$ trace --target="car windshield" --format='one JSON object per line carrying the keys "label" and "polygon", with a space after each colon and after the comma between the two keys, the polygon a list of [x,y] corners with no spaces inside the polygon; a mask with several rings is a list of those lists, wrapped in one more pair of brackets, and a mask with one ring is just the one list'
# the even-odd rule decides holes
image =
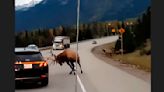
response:
{"label": "car windshield", "polygon": [[33,46],[31,46],[27,48],[36,49],[38,48],[34,46]]}
{"label": "car windshield", "polygon": [[42,53],[36,52],[18,52],[14,54],[16,55],[16,61],[25,61],[23,62],[28,61],[42,61],[43,59],[42,55],[40,54]]}

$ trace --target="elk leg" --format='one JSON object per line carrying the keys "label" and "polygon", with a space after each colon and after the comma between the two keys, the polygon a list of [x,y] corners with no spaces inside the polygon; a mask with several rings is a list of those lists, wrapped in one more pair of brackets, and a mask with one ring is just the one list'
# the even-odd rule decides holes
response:
{"label": "elk leg", "polygon": [[83,73],[80,62],[78,62],[79,65],[81,70],[81,75]]}
{"label": "elk leg", "polygon": [[73,70],[73,66],[67,61],[67,63],[70,67],[72,69],[69,74],[72,74]]}
{"label": "elk leg", "polygon": [[70,61],[70,63],[72,66],[72,70],[74,73],[75,76],[75,68],[74,70],[75,67],[73,61]]}

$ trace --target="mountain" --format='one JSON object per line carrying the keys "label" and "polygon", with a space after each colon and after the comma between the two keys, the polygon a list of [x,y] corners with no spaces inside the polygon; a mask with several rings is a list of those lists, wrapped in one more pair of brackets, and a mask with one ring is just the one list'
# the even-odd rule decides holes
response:
{"label": "mountain", "polygon": [[[67,26],[71,25],[76,24],[76,14],[77,8],[76,10],[77,4],[77,0],[44,0],[43,3],[40,3],[34,6],[27,9],[21,10],[16,10],[15,15],[15,31],[19,31],[35,29],[40,28],[54,28],[61,25]],[[142,12],[146,10],[148,6],[150,6],[151,1],[149,0],[81,0],[80,15],[80,22],[83,23],[88,23],[98,21],[108,21],[117,19],[118,20],[124,20],[124,19],[138,16],[142,14]]]}

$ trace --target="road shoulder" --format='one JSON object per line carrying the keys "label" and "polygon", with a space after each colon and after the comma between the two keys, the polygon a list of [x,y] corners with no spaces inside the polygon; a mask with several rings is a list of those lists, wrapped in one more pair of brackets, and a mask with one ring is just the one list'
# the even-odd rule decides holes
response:
{"label": "road shoulder", "polygon": [[150,72],[146,72],[142,70],[138,69],[131,65],[127,64],[123,64],[120,62],[115,61],[105,55],[102,51],[102,49],[105,44],[103,45],[97,46],[93,48],[92,49],[91,51],[95,56],[108,64],[109,64],[118,68],[132,75],[145,81],[149,83],[151,83],[151,73]]}

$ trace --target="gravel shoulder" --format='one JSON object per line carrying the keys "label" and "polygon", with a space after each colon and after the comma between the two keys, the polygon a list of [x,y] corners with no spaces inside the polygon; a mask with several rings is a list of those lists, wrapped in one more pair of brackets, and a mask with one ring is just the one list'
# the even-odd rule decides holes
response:
{"label": "gravel shoulder", "polygon": [[114,66],[130,74],[134,75],[134,76],[143,80],[149,83],[151,83],[151,72],[147,72],[143,70],[139,69],[138,70],[135,66],[128,64],[123,64],[120,62],[112,59],[105,55],[102,51],[102,49],[105,45],[104,43],[104,45],[93,47],[95,48],[92,48],[91,52],[98,58],[109,64]]}

